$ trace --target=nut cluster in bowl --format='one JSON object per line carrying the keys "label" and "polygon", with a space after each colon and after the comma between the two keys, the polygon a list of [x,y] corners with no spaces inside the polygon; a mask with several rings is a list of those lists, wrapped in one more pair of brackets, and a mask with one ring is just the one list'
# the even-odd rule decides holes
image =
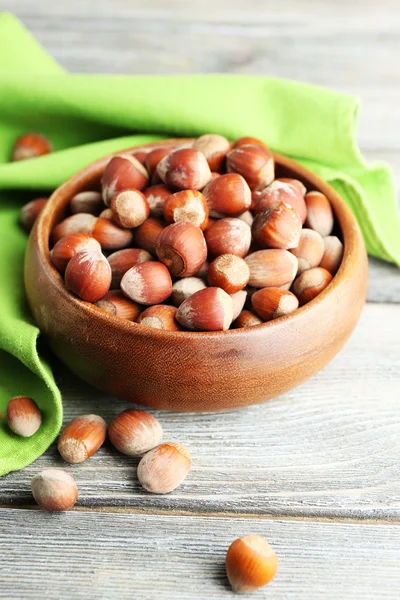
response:
{"label": "nut cluster in bowl", "polygon": [[84,191],[71,198],[69,207],[71,215],[55,226],[51,234],[51,260],[59,272],[64,275],[66,287],[77,296],[107,312],[147,326],[170,331],[188,330],[215,331],[252,326],[289,314],[314,298],[327,287],[339,267],[343,252],[342,241],[332,234],[335,224],[333,211],[327,198],[318,191],[307,191],[303,183],[295,179],[275,179],[274,156],[262,142],[254,138],[242,138],[233,143],[220,135],[208,134],[182,146],[159,148],[114,156],[106,167],[101,180],[101,191]]}

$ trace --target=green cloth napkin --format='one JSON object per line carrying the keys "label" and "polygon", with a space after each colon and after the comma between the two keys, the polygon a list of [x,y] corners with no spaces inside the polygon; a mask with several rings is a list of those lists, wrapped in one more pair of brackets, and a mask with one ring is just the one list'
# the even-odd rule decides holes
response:
{"label": "green cloth napkin", "polygon": [[[0,475],[24,467],[40,455],[55,438],[61,425],[62,409],[60,394],[47,364],[37,351],[38,329],[32,324],[24,299],[22,271],[25,239],[17,224],[19,204],[26,199],[28,189],[32,198],[40,191],[53,189],[78,170],[105,154],[139,144],[173,136],[195,136],[208,132],[217,132],[231,138],[249,134],[261,138],[274,150],[291,156],[331,183],[346,200],[358,219],[370,254],[400,265],[400,223],[392,174],[387,165],[378,162],[366,164],[357,147],[355,136],[358,100],[353,97],[304,84],[263,77],[220,75],[178,76],[106,76],[68,75],[55,63],[12,15],[0,13],[0,306],[0,410],[4,413],[8,399],[14,395],[28,395],[34,397],[43,412],[43,426],[32,438],[24,440],[9,432],[4,419],[0,423]],[[44,157],[16,163],[9,163],[10,152],[17,137],[29,131],[41,132],[51,140],[55,152]]]}

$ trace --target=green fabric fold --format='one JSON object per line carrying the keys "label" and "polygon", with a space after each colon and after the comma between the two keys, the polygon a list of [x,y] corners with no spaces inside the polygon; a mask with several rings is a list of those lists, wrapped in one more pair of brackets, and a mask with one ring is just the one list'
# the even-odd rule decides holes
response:
{"label": "green fabric fold", "polygon": [[[61,422],[61,400],[49,368],[36,349],[38,330],[30,321],[23,299],[22,266],[25,240],[17,225],[18,205],[21,201],[21,190],[51,190],[88,163],[108,153],[171,136],[195,136],[208,132],[217,132],[233,139],[245,135],[258,136],[274,150],[294,158],[331,183],[345,199],[358,219],[370,254],[400,265],[400,221],[392,173],[386,164],[365,162],[356,144],[356,128],[359,103],[356,98],[305,84],[264,77],[224,75],[166,76],[113,76],[69,75],[50,57],[12,15],[0,13],[0,236],[3,259],[0,263],[0,300],[2,308],[0,315],[0,410],[4,410],[8,399],[14,394],[26,394],[36,398],[45,416],[43,428],[28,441],[14,437],[1,420],[0,429],[0,474],[23,467],[40,455],[55,438]],[[54,152],[48,156],[12,164],[9,159],[15,139],[28,131],[39,131],[51,140]]]}

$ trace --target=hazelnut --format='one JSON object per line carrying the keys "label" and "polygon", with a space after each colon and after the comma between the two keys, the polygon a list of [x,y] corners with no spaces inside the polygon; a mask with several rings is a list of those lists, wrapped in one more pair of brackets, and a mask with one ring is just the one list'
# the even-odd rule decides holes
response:
{"label": "hazelnut", "polygon": [[193,148],[194,148],[202,152],[206,158],[211,171],[217,172],[221,170],[223,167],[226,155],[232,146],[229,140],[222,136],[217,134],[206,134],[199,137],[194,143]]}
{"label": "hazelnut", "polygon": [[156,252],[159,260],[167,266],[171,274],[176,277],[185,277],[193,275],[198,271],[205,261],[207,256],[207,248],[202,230],[189,222],[179,222],[168,226],[159,235],[156,242]]}
{"label": "hazelnut", "polygon": [[172,290],[172,282],[170,274],[166,266],[159,262],[153,261],[149,261],[138,264],[127,271],[122,278],[121,283],[121,290],[132,300],[141,304],[150,305],[159,304],[166,300],[171,294]]}
{"label": "hazelnut", "polygon": [[7,421],[10,428],[14,433],[22,437],[28,438],[35,434],[39,429],[41,425],[42,419],[41,413],[35,401],[31,398],[23,396],[13,397],[8,403],[7,408]]}
{"label": "hazelnut", "polygon": [[127,409],[116,416],[109,425],[108,430],[108,436],[113,446],[120,452],[129,456],[140,456],[157,446],[161,441],[163,434],[163,430],[161,425],[158,420],[146,411],[133,409]]}
{"label": "hazelnut", "polygon": [[111,283],[111,268],[106,258],[98,251],[85,249],[78,252],[70,259],[65,271],[65,283],[67,288],[84,300],[90,302],[94,302],[102,298],[109,290]]}
{"label": "hazelnut", "polygon": [[278,202],[283,202],[293,207],[297,212],[303,225],[307,216],[307,209],[303,194],[299,191],[298,187],[286,182],[279,180],[275,180],[268,186],[261,191],[253,193],[254,206],[253,209],[256,214],[264,211],[272,207]]}
{"label": "hazelnut", "polygon": [[135,230],[135,238],[136,244],[145,250],[153,255],[156,255],[155,244],[156,246],[156,241],[159,235],[165,228],[166,224],[160,220],[152,217],[150,217],[141,225]]}
{"label": "hazelnut", "polygon": [[96,191],[86,191],[76,194],[70,201],[69,206],[71,213],[75,214],[80,213],[88,213],[97,216],[101,213],[104,208],[104,203],[102,197],[100,193]]}
{"label": "hazelnut", "polygon": [[307,215],[306,226],[318,232],[323,237],[329,236],[333,230],[334,222],[334,217],[331,205],[327,197],[322,193],[315,191],[311,191],[306,194],[305,199],[307,210]]}
{"label": "hazelnut", "polygon": [[248,295],[246,290],[241,290],[237,292],[236,293],[230,294],[233,304],[233,320],[236,320],[239,316],[243,309],[246,302],[247,298]]}
{"label": "hazelnut", "polygon": [[185,148],[176,150],[165,157],[160,161],[157,168],[157,172],[163,182],[169,185],[181,189],[202,190],[211,179],[211,172],[205,157],[201,152],[193,148]]}
{"label": "hazelnut", "polygon": [[225,218],[215,221],[212,225],[205,233],[205,237],[209,253],[215,257],[224,254],[233,254],[242,258],[246,256],[249,250],[251,243],[251,231],[249,226],[238,218]]}
{"label": "hazelnut", "polygon": [[121,154],[112,158],[106,167],[101,180],[103,200],[108,207],[114,195],[125,190],[141,190],[147,186],[149,177],[147,171],[144,167],[137,159],[130,155],[126,154]]}
{"label": "hazelnut", "polygon": [[166,200],[171,195],[171,191],[163,184],[149,186],[144,192],[150,208],[150,213],[151,217],[162,218],[163,216],[163,207]]}
{"label": "hazelnut", "polygon": [[114,195],[111,201],[110,207],[113,212],[113,219],[118,226],[125,228],[135,228],[142,224],[150,215],[150,207],[144,194],[138,190],[125,190]]}
{"label": "hazelnut", "polygon": [[108,250],[118,250],[126,247],[132,244],[133,240],[133,233],[129,230],[120,228],[108,219],[99,217],[94,224],[92,232],[93,237],[98,241],[103,249]]}
{"label": "hazelnut", "polygon": [[103,298],[95,302],[95,306],[104,311],[115,316],[133,321],[135,322],[141,311],[141,307],[136,303],[127,298],[120,290],[114,290],[108,292]]}
{"label": "hazelnut", "polygon": [[291,185],[297,189],[301,194],[304,197],[307,192],[307,189],[305,185],[299,180],[291,178],[278,178],[276,181],[290,184]]}
{"label": "hazelnut", "polygon": [[19,218],[21,225],[25,231],[30,232],[37,218],[49,199],[47,198],[38,198],[31,201],[26,204],[21,208]]}
{"label": "hazelnut", "polygon": [[233,148],[238,148],[242,146],[257,146],[265,150],[268,150],[267,146],[260,140],[257,138],[249,136],[245,136],[236,140],[233,145]]}
{"label": "hazelnut", "polygon": [[148,251],[138,248],[127,248],[115,252],[109,255],[107,259],[111,267],[112,275],[111,289],[115,289],[120,287],[120,283],[123,276],[128,270],[138,264],[152,260],[152,256]]}
{"label": "hazelnut", "polygon": [[87,213],[79,213],[66,218],[55,227],[53,229],[51,233],[51,240],[53,244],[57,243],[59,240],[68,235],[78,233],[85,233],[92,236],[94,227],[98,219],[98,218],[91,214]]}
{"label": "hazelnut", "polygon": [[219,287],[229,294],[233,294],[243,289],[248,283],[250,275],[250,271],[246,262],[241,258],[232,254],[225,254],[217,257],[210,265],[208,272],[208,281],[211,286]]}
{"label": "hazelnut", "polygon": [[259,317],[252,312],[248,310],[242,310],[240,314],[232,324],[232,328],[241,328],[254,326],[262,324],[263,322]]}
{"label": "hazelnut", "polygon": [[160,147],[153,150],[147,154],[145,162],[145,166],[149,174],[151,180],[153,184],[161,181],[156,171],[159,163],[164,157],[168,155],[172,152],[171,148]]}
{"label": "hazelnut", "polygon": [[251,190],[261,190],[271,183],[274,179],[274,160],[272,154],[266,149],[253,145],[246,145],[235,147],[227,154],[227,169],[228,173],[237,173],[243,176],[247,182]]}
{"label": "hazelnut", "polygon": [[49,511],[63,511],[68,510],[74,506],[78,498],[78,489],[74,480],[70,474],[63,470],[59,469],[47,469],[34,476],[31,482],[31,486],[33,497],[42,509]]}
{"label": "hazelnut", "polygon": [[205,197],[200,191],[182,190],[169,196],[166,200],[163,207],[163,215],[167,223],[182,222],[191,222],[196,226],[203,230],[207,227],[208,219],[208,209]]}
{"label": "hazelnut", "polygon": [[191,458],[189,452],[182,444],[173,442],[168,442],[160,445],[144,455],[139,463],[137,472],[138,478],[142,486],[148,491],[161,494],[169,493],[181,484],[186,477],[191,467]]}
{"label": "hazelnut", "polygon": [[60,273],[64,273],[69,262],[74,255],[83,250],[94,251],[101,253],[101,247],[98,241],[96,240],[88,234],[84,233],[74,233],[62,237],[54,246],[50,253],[50,257],[53,264]]}
{"label": "hazelnut", "polygon": [[261,250],[248,255],[245,260],[249,267],[250,273],[249,285],[257,288],[290,286],[296,275],[298,267],[298,260],[293,254],[286,250],[280,249],[269,249],[267,250]]}
{"label": "hazelnut", "polygon": [[228,173],[210,181],[203,191],[211,217],[219,217],[223,216],[232,217],[238,216],[250,208],[251,204],[251,191],[245,179],[239,173]]}
{"label": "hazelnut", "polygon": [[137,160],[144,166],[145,166],[146,159],[151,150],[148,148],[145,149],[132,152],[131,156]]}
{"label": "hazelnut", "polygon": [[318,232],[311,229],[304,228],[301,232],[299,243],[297,247],[292,249],[291,251],[298,259],[298,275],[308,269],[315,267],[319,265],[323,256],[324,250],[324,244],[323,239]]}
{"label": "hazelnut", "polygon": [[293,312],[298,308],[299,304],[298,300],[295,295],[289,291],[279,288],[269,287],[271,288],[264,288],[259,290],[252,295],[251,302],[254,310],[263,321],[269,321],[284,316]]}
{"label": "hazelnut", "polygon": [[151,306],[142,312],[137,322],[145,326],[168,331],[178,331],[183,330],[175,319],[177,308],[174,306],[160,304]]}
{"label": "hazelnut", "polygon": [[296,248],[299,243],[302,226],[300,218],[296,210],[291,206],[282,202],[277,202],[268,209],[256,215],[252,227],[252,233],[255,240],[261,248],[268,248],[287,249]]}
{"label": "hazelnut", "polygon": [[29,133],[20,137],[15,144],[12,153],[12,161],[18,161],[38,157],[50,153],[52,149],[49,141],[42,135],[35,133]]}
{"label": "hazelnut", "polygon": [[172,287],[172,299],[174,304],[178,307],[188,298],[193,294],[198,291],[207,287],[203,280],[199,277],[186,277],[175,282]]}
{"label": "hazelnut", "polygon": [[241,593],[254,591],[268,584],[274,577],[277,571],[278,561],[277,555],[265,539],[258,535],[247,535],[234,541],[229,548],[226,557],[226,569],[228,578],[234,591]]}
{"label": "hazelnut", "polygon": [[246,211],[239,216],[238,219],[244,222],[251,228],[254,221],[254,218],[252,213],[249,209],[248,211]]}
{"label": "hazelnut", "polygon": [[317,267],[304,271],[295,281],[292,288],[299,301],[300,305],[303,305],[314,299],[317,296],[328,286],[332,279],[332,275],[325,269],[320,267]]}
{"label": "hazelnut", "polygon": [[105,208],[99,215],[99,217],[102,218],[110,220],[114,219],[113,218],[113,211],[109,208]]}
{"label": "hazelnut", "polygon": [[217,287],[209,287],[198,291],[193,294],[182,303],[179,307],[175,318],[187,329],[201,331],[210,331],[227,330],[232,322],[233,314],[233,302],[230,296],[224,291]]}
{"label": "hazelnut", "polygon": [[341,263],[343,255],[344,248],[342,243],[337,236],[329,236],[324,238],[323,237],[324,249],[324,254],[319,266],[329,271],[333,275],[335,275]]}
{"label": "hazelnut", "polygon": [[65,461],[72,464],[82,463],[95,453],[101,447],[105,440],[106,434],[106,422],[100,417],[93,414],[78,417],[71,421],[62,432],[59,438],[57,446],[59,452]]}

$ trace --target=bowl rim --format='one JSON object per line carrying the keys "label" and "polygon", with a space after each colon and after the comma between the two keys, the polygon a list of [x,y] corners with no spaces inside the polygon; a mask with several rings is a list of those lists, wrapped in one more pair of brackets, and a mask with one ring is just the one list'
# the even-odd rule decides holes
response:
{"label": "bowl rim", "polygon": [[[87,165],[54,190],[36,222],[31,234],[35,239],[39,257],[49,276],[60,293],[77,309],[86,311],[88,317],[97,318],[116,329],[130,331],[143,337],[160,338],[171,337],[193,339],[215,338],[219,336],[242,336],[244,328],[213,331],[168,331],[144,326],[136,322],[110,314],[72,294],[66,287],[62,276],[51,262],[49,242],[51,230],[50,225],[54,211],[61,206],[66,206],[67,202],[64,198],[70,196],[69,187],[84,187],[85,181],[97,170],[103,169],[112,157],[121,154],[132,154],[142,149],[152,150],[161,146],[173,146],[191,142],[195,138],[171,138],[127,148],[107,155]],[[277,329],[290,319],[293,323],[305,313],[312,310],[329,296],[348,276],[348,270],[352,263],[350,259],[363,242],[357,221],[350,209],[342,198],[329,184],[294,160],[282,154],[272,152],[275,163],[294,172],[301,178],[306,180],[315,190],[323,193],[330,201],[341,230],[344,251],[340,267],[327,287],[315,298],[292,313],[258,325],[245,328],[246,334],[257,336],[260,329]]]}

